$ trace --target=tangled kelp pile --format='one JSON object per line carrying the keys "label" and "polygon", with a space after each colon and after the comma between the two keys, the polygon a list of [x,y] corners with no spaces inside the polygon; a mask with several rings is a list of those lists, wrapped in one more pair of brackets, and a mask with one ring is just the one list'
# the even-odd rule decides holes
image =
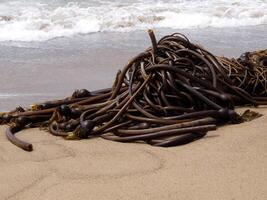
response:
{"label": "tangled kelp pile", "polygon": [[71,96],[64,99],[36,104],[27,109],[19,107],[12,111],[2,114],[0,119],[2,124],[8,124],[9,128],[6,131],[7,138],[13,143],[26,151],[32,151],[32,144],[22,141],[15,137],[15,133],[23,129],[33,127],[40,127],[48,130],[51,134],[69,139],[79,139],[99,137],[109,140],[121,142],[143,142],[151,145],[165,147],[174,146],[188,143],[203,137],[209,130],[215,130],[218,125],[229,123],[239,123],[251,117],[251,112],[246,112],[242,117],[234,111],[235,106],[248,105],[260,105],[267,104],[267,50],[243,54],[239,59],[230,59],[223,57],[216,57],[199,45],[191,43],[184,35],[177,33],[163,37],[157,43],[153,30],[148,31],[153,46],[133,58],[117,75],[112,88],[89,92],[85,89],[75,91]]}

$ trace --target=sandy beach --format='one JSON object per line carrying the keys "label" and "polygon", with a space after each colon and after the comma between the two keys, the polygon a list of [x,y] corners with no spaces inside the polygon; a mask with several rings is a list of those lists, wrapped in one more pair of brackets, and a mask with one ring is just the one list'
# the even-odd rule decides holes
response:
{"label": "sandy beach", "polygon": [[0,198],[4,200],[26,199],[37,199],[42,200],[53,199],[57,200],[66,199],[70,200],[95,199],[178,199],[236,199],[249,200],[254,199],[262,200],[267,198],[267,178],[266,174],[267,157],[266,132],[267,108],[262,108],[252,109],[264,115],[263,117],[241,124],[224,126],[215,131],[209,133],[205,138],[187,145],[170,148],[159,148],[141,144],[126,144],[107,141],[99,138],[90,140],[74,141],[68,141],[52,136],[48,133],[35,129],[24,131],[18,134],[18,137],[33,143],[34,151],[29,153],[18,148],[6,140],[4,133],[5,127],[1,126],[0,133]]}
{"label": "sandy beach", "polygon": [[[266,2],[244,1],[240,3],[208,1],[178,1],[182,4],[169,0],[169,4],[145,2],[132,5],[132,1],[113,1],[105,7],[103,1],[88,1],[90,5],[64,1],[40,0],[37,4],[34,0],[29,5],[23,1],[0,3],[0,111],[8,111],[20,105],[25,106],[35,103],[70,96],[75,89],[85,88],[89,90],[101,89],[112,85],[116,72],[120,69],[133,57],[151,45],[147,33],[144,29],[155,27],[155,32],[158,39],[165,35],[180,32],[186,35],[192,42],[200,44],[215,55],[238,58],[241,53],[267,48],[266,32]],[[24,151],[9,142],[5,135],[6,126],[0,126],[0,200],[82,200],[86,199],[109,200],[123,199],[180,200],[198,200],[202,199],[229,200],[267,200],[267,122],[267,107],[251,108],[264,115],[252,121],[240,124],[223,126],[214,131],[209,132],[204,138],[186,145],[169,148],[152,147],[146,144],[112,142],[99,138],[77,141],[67,141],[62,138],[53,136],[47,132],[37,129],[24,130],[17,134],[17,137],[33,144],[34,151],[30,152]],[[114,10],[120,13],[113,18]],[[247,108],[238,108],[239,113]],[[183,2],[191,2],[190,6]]]}
{"label": "sandy beach", "polygon": [[[7,200],[25,200],[36,199],[40,200],[57,199],[79,200],[88,199],[195,199],[248,199],[267,199],[267,175],[266,171],[267,161],[266,129],[267,109],[263,108],[252,109],[262,113],[264,117],[242,124],[224,126],[215,131],[209,133],[205,138],[187,145],[171,148],[158,148],[143,144],[127,144],[111,142],[99,138],[95,139],[78,141],[66,141],[62,138],[58,138],[38,129],[26,130],[18,134],[19,138],[33,143],[34,151],[29,153],[17,148],[6,139],[4,132],[6,127],[0,126],[0,199]],[[51,41],[37,45],[36,48],[26,46],[1,48],[1,52],[7,56],[0,59],[5,66],[1,65],[3,72],[1,76],[1,92],[10,92],[17,95],[2,96],[1,103],[1,110],[7,110],[13,108],[17,105],[28,105],[33,102],[64,97],[68,95],[76,88],[82,88],[97,89],[108,86],[112,83],[115,72],[123,66],[129,58],[135,55],[149,45],[147,36],[142,32],[134,36],[130,34],[122,38],[115,34],[102,35],[103,41],[91,38],[100,36],[91,35],[87,39],[88,45],[80,46],[83,40],[72,40],[70,45],[63,49],[62,44],[66,44],[67,39],[57,39],[54,47]],[[267,45],[262,39],[264,32],[262,27],[258,27],[257,37],[252,37],[253,29],[249,28],[246,35],[238,37],[238,31],[233,28],[231,34],[220,33],[216,30],[198,33],[192,30],[187,32],[194,41],[205,45],[216,54],[236,57],[241,53],[250,49],[260,49]],[[103,46],[105,39],[112,38],[109,48]],[[251,38],[252,42],[244,43],[244,38]],[[15,66],[18,74],[11,72]],[[233,45],[232,38],[234,38],[237,45]],[[16,54],[8,54],[9,49]],[[220,38],[220,34],[225,34],[224,38]],[[102,59],[98,59],[97,55],[101,55]],[[14,80],[6,84],[10,79]],[[54,57],[55,52],[58,56]],[[74,76],[79,78],[70,78]]]}

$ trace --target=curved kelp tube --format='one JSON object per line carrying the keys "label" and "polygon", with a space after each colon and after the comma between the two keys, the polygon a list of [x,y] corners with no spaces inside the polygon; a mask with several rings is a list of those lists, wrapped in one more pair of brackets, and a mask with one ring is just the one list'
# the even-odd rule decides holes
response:
{"label": "curved kelp tube", "polygon": [[16,137],[15,138],[15,134],[21,130],[21,128],[17,126],[11,126],[6,129],[6,136],[10,142],[22,149],[26,151],[32,151],[33,149],[33,147],[31,143],[25,142],[21,140]]}

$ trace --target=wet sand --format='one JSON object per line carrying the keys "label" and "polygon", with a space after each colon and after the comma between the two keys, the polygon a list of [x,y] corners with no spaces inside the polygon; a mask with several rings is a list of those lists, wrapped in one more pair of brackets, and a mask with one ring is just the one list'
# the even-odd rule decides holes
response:
{"label": "wet sand", "polygon": [[[24,131],[18,134],[18,137],[33,143],[34,151],[29,153],[18,148],[7,141],[4,134],[0,134],[0,199],[6,200],[25,199],[23,200],[34,199],[44,200],[51,199],[58,200],[65,199],[72,200],[95,199],[168,199],[172,200],[183,199],[238,199],[247,200],[256,199],[260,200],[267,199],[267,175],[266,171],[267,161],[267,147],[266,143],[267,137],[266,133],[267,127],[267,108],[259,108],[255,110],[265,115],[250,122],[237,125],[230,125],[221,127],[217,130],[209,133],[205,138],[184,146],[169,148],[160,148],[142,144],[126,144],[107,141],[99,138],[95,139],[78,141],[67,141],[36,129]],[[0,132],[3,133],[5,127],[1,127]]]}

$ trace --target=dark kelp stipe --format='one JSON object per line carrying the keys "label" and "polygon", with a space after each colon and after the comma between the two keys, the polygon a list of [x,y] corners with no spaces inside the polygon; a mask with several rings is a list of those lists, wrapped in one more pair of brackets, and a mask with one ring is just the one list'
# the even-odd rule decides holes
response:
{"label": "dark kelp stipe", "polygon": [[24,150],[29,151],[33,149],[32,144],[22,141],[15,137],[16,133],[25,128],[38,127],[45,129],[55,136],[59,136],[69,139],[81,139],[99,137],[109,140],[121,142],[141,142],[156,146],[167,147],[185,144],[204,137],[208,131],[215,130],[217,126],[229,123],[239,123],[259,116],[259,114],[247,111],[241,116],[234,111],[235,106],[251,105],[255,106],[267,104],[267,50],[243,53],[239,59],[231,59],[215,56],[199,45],[191,43],[184,35],[177,33],[166,36],[157,41],[153,31],[148,31],[151,40],[152,46],[129,61],[123,69],[119,71],[111,88],[90,92],[86,89],[76,90],[71,96],[64,99],[36,104],[26,109],[19,107],[12,111],[0,115],[1,124],[9,124],[5,134],[11,142]]}

